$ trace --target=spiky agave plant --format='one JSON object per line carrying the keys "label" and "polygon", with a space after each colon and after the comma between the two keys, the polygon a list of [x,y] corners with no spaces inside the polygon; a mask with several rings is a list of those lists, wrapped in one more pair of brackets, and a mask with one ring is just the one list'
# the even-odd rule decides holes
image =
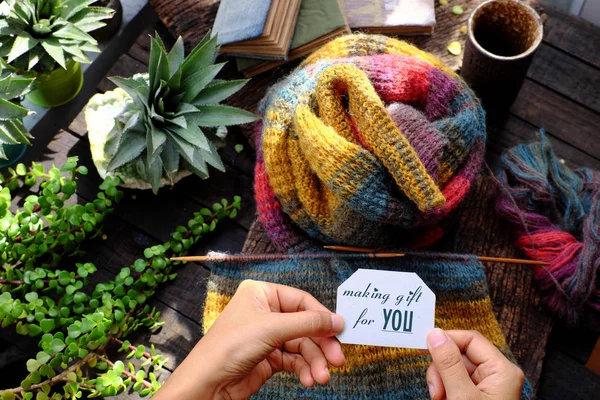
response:
{"label": "spiky agave plant", "polygon": [[17,76],[4,70],[0,76],[0,158],[7,159],[2,144],[12,145],[25,143],[31,145],[30,140],[32,137],[24,126],[22,120],[29,114],[29,110],[19,105],[17,99],[27,93],[34,79],[32,78]]}
{"label": "spiky agave plant", "polygon": [[108,8],[90,6],[97,0],[5,0],[0,6],[0,57],[4,58],[7,65],[21,74],[30,71],[37,73],[48,73],[55,69],[57,65],[65,69],[69,61],[84,63],[90,63],[84,51],[99,52],[96,40],[87,33],[105,25],[102,20],[109,18],[114,11]]}
{"label": "spiky agave plant", "polygon": [[122,123],[116,122],[117,144],[107,169],[110,173],[123,165],[133,163],[140,177],[151,185],[154,192],[158,191],[162,178],[172,183],[180,169],[187,169],[202,178],[209,177],[208,165],[224,172],[224,167],[216,148],[224,142],[217,132],[218,127],[248,123],[256,120],[257,116],[241,109],[219,104],[223,100],[239,90],[248,80],[225,81],[213,79],[226,63],[214,64],[219,50],[216,38],[207,34],[188,56],[184,58],[184,45],[180,36],[169,53],[157,33],[151,41],[148,75],[129,78],[115,77],[109,78],[133,99],[135,110],[127,120]]}

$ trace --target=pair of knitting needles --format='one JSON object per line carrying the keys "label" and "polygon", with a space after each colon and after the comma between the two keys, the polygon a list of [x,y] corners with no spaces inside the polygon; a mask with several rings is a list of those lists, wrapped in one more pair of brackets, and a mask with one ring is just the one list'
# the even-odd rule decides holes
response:
{"label": "pair of knitting needles", "polygon": [[[227,262],[234,261],[263,261],[286,260],[293,258],[304,258],[308,259],[325,258],[331,258],[332,254],[324,252],[324,253],[279,254],[243,254],[239,255],[219,254],[211,254],[203,256],[192,256],[172,257],[171,260],[176,261],[201,262],[216,262],[223,261]],[[324,249],[339,251],[350,253],[356,257],[373,258],[392,258],[403,257],[408,255],[404,253],[375,251],[375,249],[346,246],[324,246]],[[531,260],[484,256],[478,256],[479,261],[531,265],[547,265],[547,262]]]}

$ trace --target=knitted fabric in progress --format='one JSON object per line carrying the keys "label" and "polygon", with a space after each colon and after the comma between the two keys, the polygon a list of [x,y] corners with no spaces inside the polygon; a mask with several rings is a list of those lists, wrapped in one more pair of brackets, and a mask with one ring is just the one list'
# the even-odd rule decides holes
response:
{"label": "knitted fabric in progress", "polygon": [[403,42],[382,35],[348,35],[334,40],[312,55],[288,77],[270,89],[261,106],[264,119],[261,134],[257,135],[258,149],[255,177],[255,191],[260,219],[273,242],[280,250],[302,250],[306,245],[302,230],[321,242],[363,246],[376,246],[392,242],[402,236],[419,239],[413,246],[430,244],[442,235],[436,224],[462,201],[479,169],[485,149],[485,115],[477,99],[460,78],[435,57]]}
{"label": "knitted fabric in progress", "polygon": [[[230,300],[242,280],[251,279],[274,282],[302,289],[312,294],[329,309],[335,310],[337,287],[359,268],[367,268],[416,272],[436,295],[435,326],[445,329],[474,329],[482,333],[514,363],[513,357],[493,313],[482,266],[475,256],[457,256],[450,258],[431,253],[422,255],[419,260],[401,259],[366,259],[362,258],[298,259],[258,263],[248,262],[226,262],[214,263],[209,281],[203,321],[204,333],[208,330]],[[333,398],[356,399],[430,399],[426,379],[426,372],[431,360],[429,356],[413,349],[350,345],[342,345],[346,361],[344,368],[331,368],[331,382],[326,385],[317,385],[312,388],[304,388],[296,376],[288,373],[279,373],[272,377],[254,398],[263,399],[286,399],[299,398],[328,399]],[[526,381],[522,395],[522,399],[533,398],[531,386]]]}

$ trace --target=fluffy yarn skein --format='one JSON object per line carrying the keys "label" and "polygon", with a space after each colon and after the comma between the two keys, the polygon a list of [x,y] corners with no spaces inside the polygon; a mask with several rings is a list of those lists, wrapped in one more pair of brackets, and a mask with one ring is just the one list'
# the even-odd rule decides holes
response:
{"label": "fluffy yarn skein", "polygon": [[549,265],[533,267],[542,292],[545,304],[561,318],[572,324],[579,323],[588,309],[600,311],[600,288],[598,273],[600,262],[600,172],[585,168],[571,170],[559,161],[545,135],[541,132],[539,142],[519,145],[502,155],[498,178],[501,184],[496,203],[498,213],[514,224],[518,234],[516,243],[531,258],[545,262]]}
{"label": "fluffy yarn skein", "polygon": [[360,246],[382,246],[404,237],[416,247],[433,242],[442,235],[438,224],[463,200],[480,168],[485,149],[485,116],[478,100],[462,80],[434,56],[404,42],[384,36],[357,34],[337,38],[316,52],[286,78],[270,89],[262,103],[263,124],[257,137],[257,163],[255,171],[255,191],[259,215],[267,233],[279,249],[299,251],[308,248],[306,233],[315,241]]}

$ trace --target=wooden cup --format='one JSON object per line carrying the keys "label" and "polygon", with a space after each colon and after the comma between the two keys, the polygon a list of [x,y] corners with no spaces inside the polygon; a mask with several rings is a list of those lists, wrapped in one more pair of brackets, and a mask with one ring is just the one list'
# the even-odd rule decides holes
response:
{"label": "wooden cup", "polygon": [[468,37],[465,48],[461,75],[480,97],[484,105],[489,111],[506,109],[513,103],[519,92],[534,54],[542,40],[543,32],[542,20],[534,9],[517,0],[489,0],[481,4],[473,10],[468,21]]}

